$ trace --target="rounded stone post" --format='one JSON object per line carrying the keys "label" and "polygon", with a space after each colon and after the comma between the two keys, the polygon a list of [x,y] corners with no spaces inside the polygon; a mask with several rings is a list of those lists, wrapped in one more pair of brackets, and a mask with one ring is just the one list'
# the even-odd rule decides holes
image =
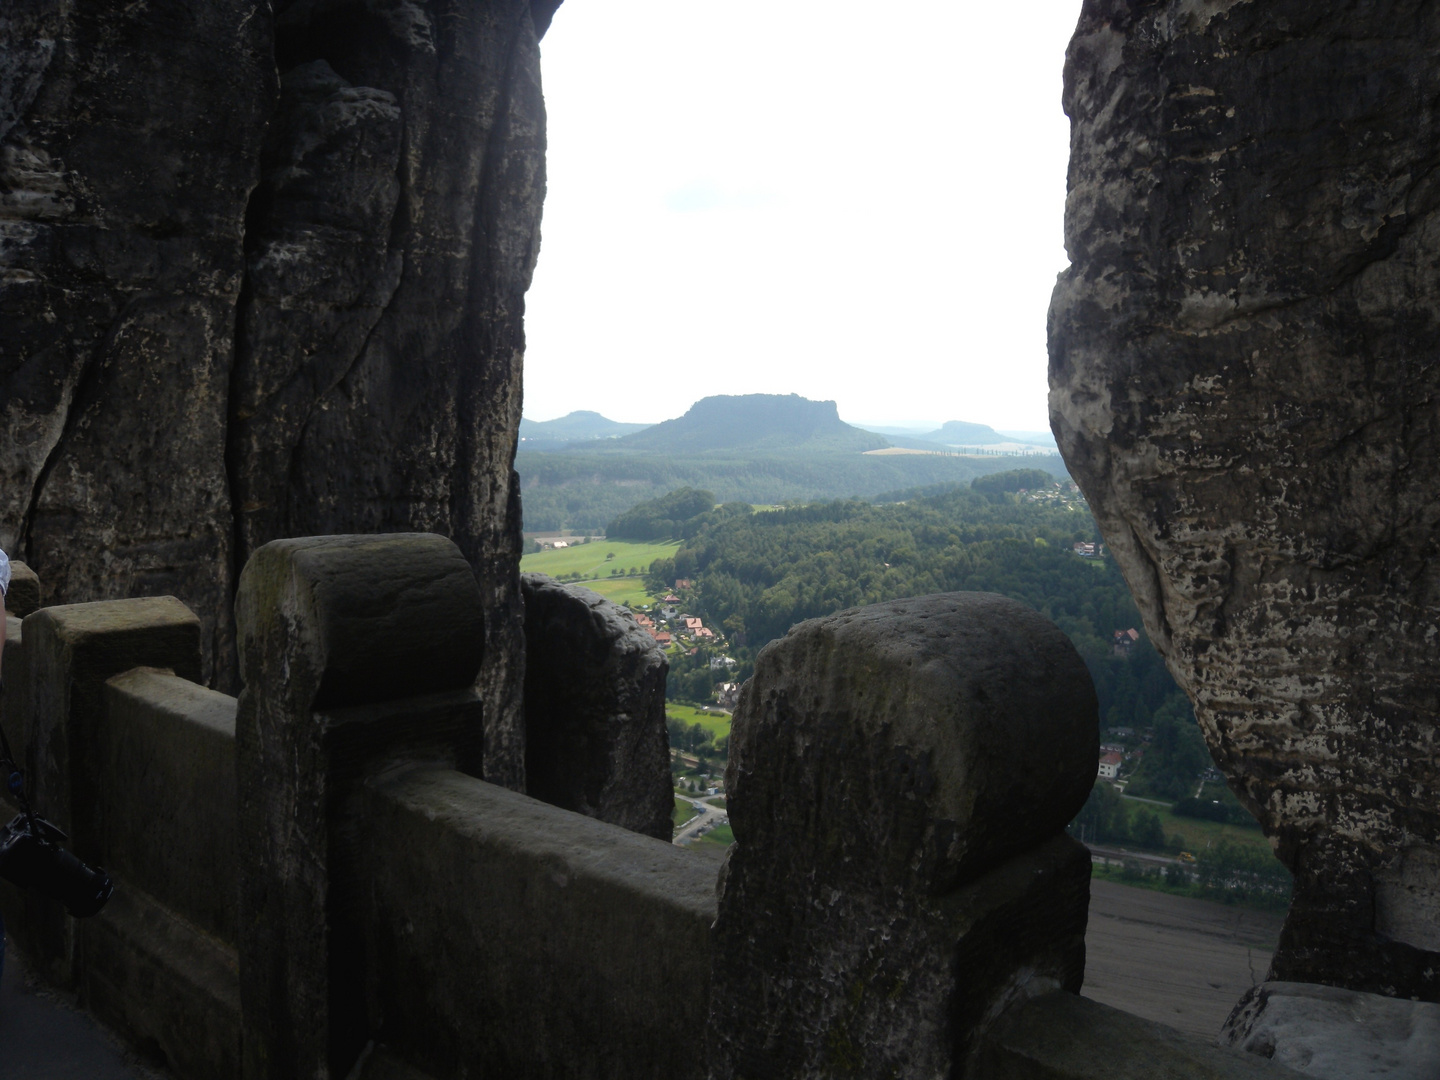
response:
{"label": "rounded stone post", "polygon": [[727,778],[729,817],[736,837],[722,880],[713,944],[713,979],[709,1039],[714,1080],[768,1077],[926,1077],[959,1075],[978,1028],[1015,996],[1081,984],[1089,874],[1089,853],[1062,831],[1085,801],[1094,780],[1098,748],[1098,705],[1085,664],[1052,623],[1020,603],[993,594],[955,593],[879,604],[800,624],[763,650],[735,713]]}
{"label": "rounded stone post", "polygon": [[239,950],[245,1076],[251,1080],[345,1075],[366,1038],[356,943],[336,944],[347,932],[344,822],[337,813],[346,790],[374,771],[417,756],[451,766],[480,735],[481,713],[473,687],[483,653],[483,610],[477,580],[456,545],[429,533],[280,539],[257,550],[241,575],[236,607],[242,678],[236,727],[241,867]]}

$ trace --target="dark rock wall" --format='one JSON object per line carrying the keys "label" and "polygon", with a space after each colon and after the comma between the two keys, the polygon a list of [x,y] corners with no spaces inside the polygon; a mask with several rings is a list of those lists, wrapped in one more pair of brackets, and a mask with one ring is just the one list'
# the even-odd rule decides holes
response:
{"label": "dark rock wall", "polygon": [[526,792],[534,798],[666,841],[671,840],[674,801],[664,695],[669,664],[661,647],[627,610],[589,589],[566,585],[541,574],[526,573],[520,577],[525,611],[526,656],[524,685]]}
{"label": "dark rock wall", "polygon": [[53,602],[173,592],[205,619],[207,664],[221,686],[233,683],[230,601],[237,573],[255,547],[277,537],[341,532],[434,531],[453,537],[479,575],[487,604],[487,777],[518,784],[523,750],[516,729],[521,651],[518,487],[511,467],[520,412],[523,298],[535,262],[544,179],[544,119],[536,41],[557,4],[514,0],[293,0],[134,5],[18,0],[0,13],[0,391],[0,544],[34,564]]}
{"label": "dark rock wall", "polygon": [[1440,7],[1420,2],[1086,2],[1067,60],[1065,105],[1073,124],[1065,241],[1073,265],[1058,281],[1050,316],[1051,417],[1059,443],[1136,595],[1151,635],[1194,700],[1211,752],[1296,874],[1296,893],[1271,976],[1440,1000],[1440,944],[1433,917],[1440,894],[1440,770],[1437,741],[1440,677],[1433,661],[1440,594],[1437,403],[1440,386],[1440,123]]}
{"label": "dark rock wall", "polygon": [[227,648],[232,520],[224,451],[236,310],[244,275],[242,240],[246,201],[256,181],[258,152],[276,87],[267,16],[246,0],[190,5],[67,4],[56,0],[18,0],[0,13],[0,239],[0,545],[26,559],[39,573],[49,603],[174,593],[205,615],[210,656]]}

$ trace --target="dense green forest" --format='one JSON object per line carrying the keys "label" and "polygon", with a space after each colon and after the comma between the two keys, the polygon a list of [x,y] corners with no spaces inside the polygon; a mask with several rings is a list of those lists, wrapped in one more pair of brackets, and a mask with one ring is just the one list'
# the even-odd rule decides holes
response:
{"label": "dense green forest", "polygon": [[[872,455],[850,452],[799,450],[769,451],[710,451],[703,455],[613,450],[522,451],[517,454],[515,466],[521,479],[525,531],[566,531],[597,533],[636,505],[684,486],[711,491],[719,502],[766,504],[854,497],[869,498],[894,490],[946,483],[968,483],[977,476],[1014,469],[1018,459],[1012,456],[975,457],[935,454]],[[1058,454],[1021,459],[1061,480],[1069,477]]]}
{"label": "dense green forest", "polygon": [[706,526],[730,516],[744,516],[752,511],[747,502],[717,506],[712,492],[686,487],[634,507],[607,525],[605,530],[606,538],[645,541],[691,538]]}
{"label": "dense green forest", "polygon": [[[973,487],[955,486],[878,501],[840,500],[755,512],[744,506],[725,506],[701,515],[674,557],[656,561],[651,570],[657,588],[692,579],[685,605],[726,633],[739,669],[711,671],[708,650],[673,658],[669,692],[677,700],[708,701],[715,682],[749,677],[756,651],[798,622],[853,606],[926,593],[960,590],[997,592],[1025,602],[1053,620],[1075,644],[1090,670],[1099,698],[1102,728],[1153,729],[1154,736],[1135,779],[1136,790],[1174,799],[1191,794],[1195,775],[1210,762],[1187,700],[1144,635],[1140,618],[1121,575],[1110,560],[1078,558],[1074,543],[1099,539],[1089,510],[1067,482],[1065,493],[1041,471],[1013,471]],[[631,511],[637,521],[665,519],[675,508],[661,502]],[[1140,630],[1137,643],[1117,649],[1116,630]],[[698,507],[703,493],[690,493],[686,509]],[[1043,490],[1014,490],[1024,485],[1045,483]]]}

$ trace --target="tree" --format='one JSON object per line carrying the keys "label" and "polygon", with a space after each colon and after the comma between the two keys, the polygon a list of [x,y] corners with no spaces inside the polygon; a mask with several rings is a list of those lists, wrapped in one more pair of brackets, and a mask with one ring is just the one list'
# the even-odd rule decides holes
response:
{"label": "tree", "polygon": [[1100,782],[1093,787],[1085,805],[1067,830],[1087,843],[1127,842],[1130,838],[1130,826],[1122,798],[1110,783]]}
{"label": "tree", "polygon": [[1162,850],[1167,846],[1162,824],[1157,814],[1151,811],[1141,811],[1132,822],[1132,839],[1136,845],[1153,850]]}

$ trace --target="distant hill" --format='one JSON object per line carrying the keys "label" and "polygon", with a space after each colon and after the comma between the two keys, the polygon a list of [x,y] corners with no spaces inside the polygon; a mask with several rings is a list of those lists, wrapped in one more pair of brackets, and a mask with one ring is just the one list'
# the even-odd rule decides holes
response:
{"label": "distant hill", "polygon": [[1053,435],[1050,431],[1021,431],[1013,430],[1000,430],[1000,434],[1014,441],[1047,448],[1055,448],[1057,444]]}
{"label": "distant hill", "polygon": [[953,420],[945,423],[940,429],[920,436],[925,441],[951,446],[983,446],[1015,441],[987,425],[962,421]]}
{"label": "distant hill", "polygon": [[571,443],[614,438],[631,434],[645,429],[648,425],[612,421],[597,412],[580,410],[550,421],[534,421],[522,418],[519,429],[522,448],[535,450],[557,448]]}
{"label": "distant hill", "polygon": [[795,395],[710,396],[697,402],[682,416],[613,441],[607,449],[675,453],[692,453],[721,450],[768,451],[787,450],[862,452],[887,446],[884,437],[855,428],[840,420],[835,401],[814,401]]}

